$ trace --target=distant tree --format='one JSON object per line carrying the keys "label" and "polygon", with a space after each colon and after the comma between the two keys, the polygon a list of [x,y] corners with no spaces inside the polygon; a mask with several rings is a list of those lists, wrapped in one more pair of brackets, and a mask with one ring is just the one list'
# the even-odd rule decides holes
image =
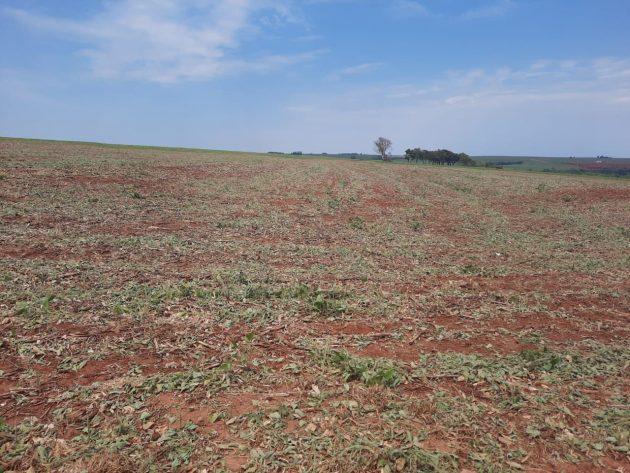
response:
{"label": "distant tree", "polygon": [[375,149],[380,155],[382,160],[387,161],[389,160],[389,156],[388,152],[392,146],[392,142],[388,139],[383,137],[379,137],[374,143]]}
{"label": "distant tree", "polygon": [[424,162],[427,158],[426,151],[419,148],[415,148],[413,149],[407,149],[405,152],[405,158],[409,161],[414,160],[416,163],[421,160]]}
{"label": "distant tree", "polygon": [[477,164],[476,163],[470,156],[465,153],[461,153],[457,156],[459,156],[459,163],[465,166],[474,166]]}
{"label": "distant tree", "polygon": [[474,166],[475,162],[467,154],[463,153],[458,154],[446,149],[440,149],[432,151],[426,150],[419,148],[405,150],[405,158],[409,161],[413,160],[417,163],[419,161],[442,165],[450,165],[461,164],[467,166]]}

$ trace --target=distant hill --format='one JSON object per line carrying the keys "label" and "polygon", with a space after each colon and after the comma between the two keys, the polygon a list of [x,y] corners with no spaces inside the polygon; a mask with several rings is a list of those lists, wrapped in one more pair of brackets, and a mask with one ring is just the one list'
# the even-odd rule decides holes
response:
{"label": "distant hill", "polygon": [[[595,174],[622,177],[630,177],[630,158],[613,158],[605,156],[593,157],[555,157],[485,155],[487,156],[471,156],[479,167],[501,168],[515,170],[545,172],[557,172],[573,174]],[[278,151],[254,152],[218,150],[195,148],[152,146],[117,144],[92,142],[0,137],[0,142],[7,142],[60,143],[103,146],[103,147],[171,151],[180,151],[204,153],[235,153],[245,155],[263,154],[299,158],[307,158],[311,157],[337,159],[368,160],[381,161],[380,155],[359,153],[312,153],[297,151],[287,153]],[[390,158],[393,163],[406,163],[404,156],[393,154]]]}
{"label": "distant hill", "polygon": [[484,166],[500,167],[518,170],[538,171],[547,172],[560,172],[580,174],[583,173],[591,173],[620,176],[630,176],[630,158],[611,158],[591,157],[587,158],[583,157],[578,158],[570,157],[547,157],[525,156],[473,156],[473,158],[479,165]]}

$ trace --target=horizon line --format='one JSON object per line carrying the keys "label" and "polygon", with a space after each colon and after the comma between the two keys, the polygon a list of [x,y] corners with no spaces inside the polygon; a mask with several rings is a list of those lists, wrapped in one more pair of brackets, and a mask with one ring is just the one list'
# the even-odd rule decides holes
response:
{"label": "horizon line", "polygon": [[[274,150],[264,151],[240,150],[236,149],[219,149],[202,147],[169,145],[139,144],[119,143],[100,141],[65,139],[37,138],[30,137],[0,136],[0,140],[23,140],[94,145],[124,147],[153,148],[160,149],[201,151],[210,152],[223,152],[244,153],[268,155],[269,154],[283,154],[290,155],[293,153],[301,153],[306,156],[325,156],[350,155],[379,156],[375,153],[369,153],[348,151],[336,152],[307,152],[299,150],[287,151],[278,151]],[[523,154],[470,154],[471,158],[536,158],[559,159],[595,159],[601,156],[572,155],[563,156]],[[630,156],[610,156],[603,154],[602,156],[612,159],[630,159]],[[392,157],[397,157],[404,158],[404,154],[393,154]],[[449,149],[447,148],[435,148],[438,149]]]}

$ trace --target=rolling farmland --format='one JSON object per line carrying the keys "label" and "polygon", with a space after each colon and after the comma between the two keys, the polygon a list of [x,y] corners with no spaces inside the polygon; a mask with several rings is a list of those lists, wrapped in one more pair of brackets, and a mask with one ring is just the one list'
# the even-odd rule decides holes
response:
{"label": "rolling farmland", "polygon": [[0,144],[0,471],[327,471],[625,471],[629,470],[629,303],[630,181],[621,179],[305,157],[5,139]]}

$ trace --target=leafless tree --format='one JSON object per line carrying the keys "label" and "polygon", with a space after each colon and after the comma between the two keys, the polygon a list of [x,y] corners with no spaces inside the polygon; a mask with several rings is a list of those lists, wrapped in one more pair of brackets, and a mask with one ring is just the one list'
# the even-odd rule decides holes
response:
{"label": "leafless tree", "polygon": [[388,152],[392,145],[391,140],[383,137],[379,137],[374,143],[376,151],[380,154],[382,160],[387,161],[389,160],[389,156]]}

